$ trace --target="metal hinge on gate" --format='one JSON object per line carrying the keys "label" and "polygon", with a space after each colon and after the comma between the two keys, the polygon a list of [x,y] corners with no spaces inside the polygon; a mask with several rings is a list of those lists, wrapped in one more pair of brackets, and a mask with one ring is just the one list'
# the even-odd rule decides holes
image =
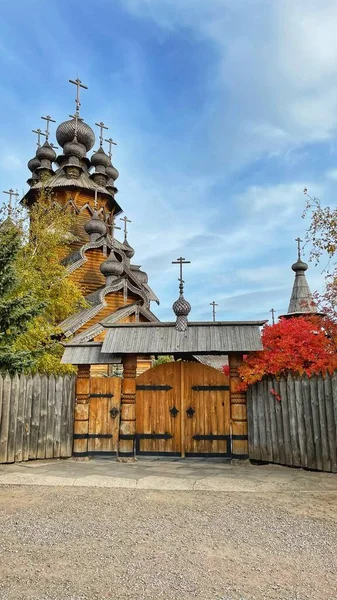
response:
{"label": "metal hinge on gate", "polygon": [[110,439],[113,437],[112,434],[92,434],[87,433],[83,434],[74,434],[73,437],[75,439]]}
{"label": "metal hinge on gate", "polygon": [[167,440],[173,438],[173,435],[169,434],[171,433],[162,433],[144,434],[146,433],[140,434],[136,434],[136,436],[140,439],[162,439]]}
{"label": "metal hinge on gate", "polygon": [[97,393],[99,394],[89,394],[89,397],[94,398],[113,398],[114,396],[114,394],[113,393],[109,393],[103,394]]}
{"label": "metal hinge on gate", "polygon": [[230,435],[222,435],[204,434],[206,435],[201,434],[197,434],[192,437],[197,441],[208,440],[212,441],[215,440],[224,440],[230,441]]}
{"label": "metal hinge on gate", "polygon": [[197,391],[229,391],[230,387],[227,385],[196,385],[191,387],[192,390]]}
{"label": "metal hinge on gate", "polygon": [[151,391],[168,391],[174,388],[171,387],[173,386],[168,385],[164,385],[146,384],[140,384],[136,385],[136,387],[137,390]]}

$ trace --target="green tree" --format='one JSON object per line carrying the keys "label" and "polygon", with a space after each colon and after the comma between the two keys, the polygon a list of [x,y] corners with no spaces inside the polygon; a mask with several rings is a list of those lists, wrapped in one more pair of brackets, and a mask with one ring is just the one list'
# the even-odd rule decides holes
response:
{"label": "green tree", "polygon": [[69,233],[75,216],[65,212],[53,199],[52,195],[43,189],[38,199],[29,210],[29,227],[25,218],[23,222],[24,241],[17,257],[16,268],[20,282],[19,289],[20,293],[25,294],[32,289],[36,298],[44,304],[43,310],[29,324],[26,330],[16,340],[16,348],[35,355],[33,370],[41,372],[59,374],[68,373],[76,370],[70,365],[61,365],[60,360],[63,353],[63,347],[61,343],[62,333],[59,324],[65,319],[86,305],[80,289],[70,278],[66,268],[61,262],[61,258],[69,253],[69,244],[73,238]]}
{"label": "green tree", "polygon": [[15,225],[9,217],[0,224],[0,370],[12,373],[29,369],[34,363],[34,354],[22,348],[16,347],[16,342],[28,329],[34,318],[43,311],[44,304],[31,290],[19,290],[20,284],[16,271],[16,264],[21,248],[21,241],[22,237],[20,228]]}

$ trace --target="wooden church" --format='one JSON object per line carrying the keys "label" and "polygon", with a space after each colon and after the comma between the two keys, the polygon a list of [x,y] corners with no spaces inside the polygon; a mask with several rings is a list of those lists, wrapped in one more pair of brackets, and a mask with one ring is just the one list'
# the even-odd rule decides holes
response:
{"label": "wooden church", "polygon": [[[49,140],[49,123],[54,122],[49,116],[43,117],[47,123],[47,131],[36,130],[38,137],[38,147],[35,155],[28,163],[31,175],[28,181],[30,188],[23,201],[28,206],[37,201],[43,188],[52,193],[53,200],[75,215],[69,254],[62,259],[71,277],[80,287],[88,306],[59,324],[66,338],[72,338],[73,343],[103,341],[106,331],[105,324],[133,322],[154,322],[159,321],[150,309],[151,302],[160,302],[148,283],[148,275],[132,262],[135,252],[127,240],[127,226],[130,222],[126,216],[121,219],[124,231],[124,242],[116,240],[117,220],[123,211],[115,198],[118,192],[116,184],[119,173],[112,163],[112,148],[114,144],[113,139],[104,140],[104,132],[107,128],[103,122],[96,123],[99,130],[98,149],[89,154],[96,142],[94,130],[80,117],[80,89],[85,87],[78,79],[72,82],[77,86],[76,112],[74,116],[59,125],[56,130],[56,138],[62,153],[57,156],[53,145]],[[92,371],[97,375],[108,375],[112,365],[92,364]],[[151,359],[139,356],[137,366],[140,373],[151,365]],[[104,141],[108,143],[108,153],[104,149]],[[40,139],[46,137],[42,145]]]}

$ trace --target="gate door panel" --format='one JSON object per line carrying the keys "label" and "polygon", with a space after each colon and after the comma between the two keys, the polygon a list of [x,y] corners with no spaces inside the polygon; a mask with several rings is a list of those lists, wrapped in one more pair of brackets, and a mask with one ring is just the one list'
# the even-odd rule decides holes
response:
{"label": "gate door panel", "polygon": [[98,377],[90,379],[90,395],[88,452],[91,454],[114,454],[117,450],[120,416],[121,388],[121,378],[115,377]]}
{"label": "gate door panel", "polygon": [[165,454],[180,455],[181,449],[181,431],[180,396],[179,392],[180,386],[180,364],[172,362],[160,365],[148,370],[138,377],[136,381],[137,396],[136,407],[136,454]]}
{"label": "gate door panel", "polygon": [[229,379],[221,372],[197,362],[179,362],[166,363],[150,369],[137,378],[136,417],[136,453],[141,454],[172,454],[192,456],[200,455],[223,456],[231,456]]}
{"label": "gate door panel", "polygon": [[185,452],[187,456],[199,455],[230,456],[231,451],[230,436],[230,409],[229,380],[224,374],[210,367],[197,363],[187,363],[183,363],[184,378],[183,391],[184,396],[183,401],[185,412]]}

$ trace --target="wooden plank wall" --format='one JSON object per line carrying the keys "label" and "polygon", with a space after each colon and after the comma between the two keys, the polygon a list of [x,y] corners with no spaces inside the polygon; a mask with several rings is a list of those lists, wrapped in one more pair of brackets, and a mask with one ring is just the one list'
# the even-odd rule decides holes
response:
{"label": "wooden plank wall", "polygon": [[307,376],[299,377],[288,376],[279,380],[269,377],[249,387],[247,394],[249,454],[249,459],[259,461],[268,462],[329,472],[337,472],[337,371],[332,375],[322,374],[308,378]]}
{"label": "wooden plank wall", "polygon": [[42,375],[29,376],[23,375],[11,377],[7,375],[0,376],[0,463],[10,463],[37,459],[70,457],[72,453],[74,404],[75,398],[75,376],[58,377]]}

